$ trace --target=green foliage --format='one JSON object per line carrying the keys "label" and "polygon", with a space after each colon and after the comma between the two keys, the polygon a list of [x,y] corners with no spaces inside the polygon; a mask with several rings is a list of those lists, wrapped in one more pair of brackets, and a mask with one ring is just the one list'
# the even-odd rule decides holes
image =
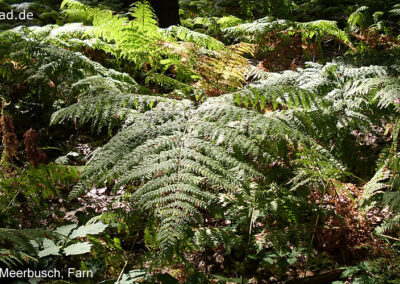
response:
{"label": "green foliage", "polygon": [[[379,258],[370,261],[362,262],[354,266],[345,267],[345,270],[342,272],[341,279],[345,280],[346,279],[350,280],[354,283],[397,283],[397,274],[399,273],[399,269],[398,262],[394,260],[389,261],[384,258]],[[344,281],[335,281],[334,284],[338,284],[345,283]]]}
{"label": "green foliage", "polygon": [[111,11],[86,6],[74,0],[65,0],[62,5],[67,15],[75,17],[84,17],[84,20],[93,25],[93,29],[88,29],[85,36],[108,43],[94,47],[107,52],[109,52],[118,58],[134,64],[134,69],[146,76],[146,83],[154,83],[167,89],[175,89],[186,94],[192,89],[189,84],[198,81],[201,88],[210,81],[217,83],[223,73],[224,77],[221,86],[215,86],[224,90],[228,87],[236,87],[245,81],[244,74],[249,63],[236,51],[225,47],[223,43],[210,36],[189,29],[181,26],[173,26],[165,30],[158,28],[154,12],[147,2],[137,2],[131,10],[131,16],[135,19],[130,21],[125,17],[113,15]]}
{"label": "green foliage", "polygon": [[89,33],[107,42],[112,42],[116,45],[112,51],[116,56],[133,61],[138,69],[142,68],[146,64],[155,65],[160,64],[161,57],[163,53],[157,45],[159,40],[161,40],[161,34],[157,25],[157,20],[154,12],[148,2],[136,2],[130,11],[130,15],[135,19],[130,22],[127,17],[123,17],[118,15],[113,15],[112,11],[108,10],[103,10],[85,5],[78,1],[72,0],[64,0],[60,8],[69,8],[64,11],[69,17],[92,24],[93,28]]}
{"label": "green foliage", "polygon": [[[340,1],[329,6],[322,0],[311,1],[181,1],[185,17],[181,26],[159,29],[154,9],[147,1],[136,1],[125,15],[106,9],[109,5],[94,7],[91,2],[64,0],[60,8],[72,24],[17,28],[0,33],[0,96],[10,104],[6,110],[16,123],[15,136],[20,137],[30,127],[40,130],[44,143],[63,145],[50,148],[61,153],[48,155],[51,160],[68,165],[70,153],[83,152],[88,162],[81,168],[51,164],[35,167],[24,166],[24,158],[15,161],[18,165],[1,164],[0,193],[0,261],[7,266],[29,265],[48,266],[48,259],[59,265],[73,264],[83,269],[98,270],[102,277],[123,283],[169,281],[174,284],[187,278],[187,283],[207,283],[206,277],[223,281],[242,282],[246,279],[285,281],[306,275],[310,270],[335,269],[339,263],[360,257],[357,253],[395,251],[398,239],[400,171],[398,143],[399,138],[400,66],[396,52],[396,40],[391,37],[398,8],[394,3],[362,1],[352,6]],[[379,281],[377,268],[372,261],[348,269],[342,277],[357,281]],[[379,221],[368,219],[375,231],[363,223],[360,207],[370,215],[382,210]],[[333,16],[325,20],[316,20],[315,14],[327,5]],[[350,56],[328,60],[339,52],[343,43],[353,51]],[[287,59],[290,64],[274,69],[276,57]],[[7,143],[7,132],[1,129],[3,145]],[[25,155],[21,144],[16,146],[21,158]],[[44,227],[58,228],[47,232],[35,229]],[[352,46],[351,35],[357,40],[357,50]],[[376,239],[377,235],[387,242],[386,247]],[[330,248],[340,244],[340,254]],[[380,58],[375,47],[384,47]],[[68,206],[62,200],[69,194]],[[278,74],[266,70],[285,70]],[[194,14],[201,7],[206,12]],[[206,271],[206,276],[193,271]],[[368,54],[355,55],[359,50]]]}
{"label": "green foliage", "polygon": [[306,39],[314,39],[319,40],[331,38],[341,41],[348,44],[350,43],[350,39],[346,33],[338,28],[336,22],[323,20],[308,22],[295,22],[287,20],[276,20],[270,17],[265,17],[250,23],[246,23],[224,29],[226,36],[234,38],[236,40],[244,40],[250,42],[256,42],[261,43],[267,39],[270,34],[282,33],[289,32],[290,34],[301,33],[301,36]]}
{"label": "green foliage", "polygon": [[[289,165],[297,175],[291,181],[294,190],[326,188],[332,179],[344,180],[355,177],[348,169],[355,166],[356,161],[347,159],[342,153],[353,141],[346,139],[354,128],[371,132],[373,122],[377,123],[383,113],[394,115],[396,111],[393,101],[389,106],[381,102],[392,93],[380,91],[398,82],[385,67],[350,67],[338,62],[325,65],[311,64],[309,68],[302,69],[297,72],[285,72],[281,74],[271,74],[263,81],[242,91],[217,98],[210,98],[198,107],[188,101],[162,102],[152,109],[137,114],[134,121],[115,136],[97,153],[83,171],[82,178],[71,194],[71,198],[77,197],[93,184],[113,183],[115,188],[130,186],[136,188],[131,196],[132,202],[153,218],[157,228],[157,248],[168,255],[181,245],[182,241],[192,235],[190,228],[203,225],[201,210],[208,210],[212,214],[217,207],[219,194],[248,192],[252,187],[262,188],[271,177],[270,170],[265,164]],[[290,151],[294,151],[298,159],[291,160],[286,157]],[[288,209],[291,222],[297,222],[295,215]],[[268,104],[273,107],[264,114],[257,113],[266,109]]]}
{"label": "green foliage", "polygon": [[43,230],[33,229],[16,230],[14,229],[0,228],[0,244],[2,248],[0,250],[0,262],[11,268],[37,261],[37,252],[34,246],[31,242],[33,240],[43,238],[52,235],[48,232]]}
{"label": "green foliage", "polygon": [[389,35],[392,33],[392,27],[390,26],[391,16],[396,16],[396,9],[397,5],[391,6],[390,0],[385,5],[377,6],[370,8],[370,4],[358,7],[348,18],[348,22],[350,30],[354,32],[359,32],[363,34],[370,33],[380,32]]}
{"label": "green foliage", "polygon": [[166,30],[169,35],[173,35],[175,36],[179,39],[183,41],[189,42],[193,42],[202,47],[212,50],[219,50],[224,48],[225,47],[223,43],[217,40],[202,33],[196,32],[184,27],[178,26],[172,26]]}
{"label": "green foliage", "polygon": [[38,254],[39,258],[50,256],[60,256],[62,252],[66,256],[75,255],[79,255],[91,252],[92,243],[88,242],[77,241],[77,239],[81,239],[86,237],[88,235],[96,235],[103,232],[108,226],[100,222],[99,222],[77,227],[79,226],[76,224],[65,225],[57,228],[54,232],[57,236],[58,240],[53,240],[46,238],[41,239],[36,241],[36,247],[39,249]]}
{"label": "green foliage", "polygon": [[[122,98],[124,93],[135,93],[139,90],[139,86],[128,74],[105,68],[100,64],[89,59],[80,53],[70,51],[51,44],[39,43],[39,40],[50,43],[54,42],[55,35],[61,35],[58,27],[47,29],[25,29],[9,31],[1,36],[10,47],[2,53],[3,62],[0,66],[3,78],[11,78],[4,87],[12,89],[15,85],[26,84],[32,87],[20,95],[23,100],[32,104],[41,104],[41,119],[50,120],[51,114],[65,104],[70,104],[79,100],[87,103],[92,109],[87,115],[98,115],[99,119],[93,125],[91,129],[101,131],[106,125],[109,130],[117,125],[121,118],[129,114],[121,108],[126,104],[137,105],[139,101],[127,96],[122,100],[116,100],[115,96]],[[70,115],[77,114],[82,114],[82,119],[76,122],[83,125],[86,121],[85,114],[80,113],[79,109],[71,106],[69,111]],[[106,115],[113,120],[106,124],[101,120],[100,115]],[[103,95],[103,100],[99,100],[98,104],[92,104],[95,96]],[[67,33],[73,35],[77,27],[73,25],[72,29],[66,29]],[[22,109],[26,108],[26,104],[21,104]],[[18,62],[18,66],[11,63]],[[26,112],[33,111],[28,108]],[[120,109],[115,110],[116,106]]]}
{"label": "green foliage", "polygon": [[78,172],[76,168],[67,166],[60,166],[52,163],[48,165],[40,165],[36,168],[30,166],[24,170],[18,169],[11,173],[5,173],[6,169],[2,169],[4,176],[0,181],[0,190],[3,194],[0,197],[0,204],[2,209],[1,213],[3,217],[1,221],[2,226],[7,226],[12,225],[20,220],[20,218],[24,218],[23,214],[30,210],[39,216],[44,209],[49,209],[49,205],[48,201],[60,195],[60,190],[68,187],[78,179]]}
{"label": "green foliage", "polygon": [[186,19],[182,21],[182,25],[193,30],[205,33],[206,34],[211,35],[218,38],[223,35],[222,30],[226,28],[238,25],[243,23],[242,19],[232,16],[224,16],[222,17],[199,17]]}
{"label": "green foliage", "polygon": [[58,111],[53,114],[51,120],[52,124],[60,123],[68,119],[69,120],[74,121],[77,127],[82,127],[91,121],[91,131],[100,133],[103,128],[112,129],[120,123],[130,119],[134,119],[138,111],[151,109],[158,101],[162,101],[164,99],[153,96],[133,95],[117,95],[114,93],[108,93],[108,92],[101,96],[89,96],[72,105]]}
{"label": "green foliage", "polygon": [[366,211],[376,207],[387,208],[394,214],[389,218],[388,218],[378,227],[376,229],[376,234],[382,234],[388,231],[393,231],[400,226],[400,209],[399,205],[400,195],[399,191],[400,187],[400,182],[398,174],[400,164],[399,160],[398,143],[400,125],[398,118],[393,124],[392,134],[393,142],[388,153],[384,153],[386,159],[380,166],[374,177],[365,185],[361,201],[361,203]]}
{"label": "green foliage", "polygon": [[223,245],[227,252],[230,253],[233,248],[238,246],[243,240],[235,233],[235,229],[232,227],[222,227],[220,228],[200,228],[196,230],[194,237],[194,243],[197,249],[203,250],[207,248],[216,248],[220,245]]}
{"label": "green foliage", "polygon": [[227,14],[233,14],[238,17],[247,19],[249,18],[260,17],[269,14],[279,17],[289,17],[295,5],[294,1],[281,0],[267,1],[243,0],[238,1],[230,0],[218,1],[196,0],[195,1],[181,0],[180,3],[181,7],[186,11],[188,11],[192,14],[206,16],[212,15],[217,16],[224,16]]}

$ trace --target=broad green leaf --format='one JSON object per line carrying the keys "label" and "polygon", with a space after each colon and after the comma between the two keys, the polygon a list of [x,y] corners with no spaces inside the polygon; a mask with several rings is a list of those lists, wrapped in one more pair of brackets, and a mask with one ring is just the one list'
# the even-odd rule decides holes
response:
{"label": "broad green leaf", "polygon": [[71,236],[69,237],[72,239],[80,237],[84,237],[89,234],[90,235],[95,235],[100,233],[104,231],[108,225],[98,222],[98,223],[81,226],[72,232]]}
{"label": "broad green leaf", "polygon": [[139,280],[144,278],[146,275],[147,274],[145,270],[132,270],[125,274],[124,273],[120,281],[120,284],[127,284],[134,283]]}
{"label": "broad green leaf", "polygon": [[43,245],[44,249],[40,251],[39,251],[38,255],[40,258],[43,257],[51,255],[56,255],[56,256],[60,255],[59,252],[59,251],[61,247],[57,246],[54,241],[46,238],[43,241]]}
{"label": "broad green leaf", "polygon": [[61,234],[65,236],[69,236],[69,235],[73,229],[74,229],[79,225],[75,224],[69,224],[71,225],[67,225],[59,227],[55,230],[55,232]]}
{"label": "broad green leaf", "polygon": [[268,257],[264,258],[263,257],[263,261],[271,265],[274,264],[274,260],[272,258]]}
{"label": "broad green leaf", "polygon": [[297,258],[293,257],[294,258],[288,258],[287,261],[290,265],[292,265],[297,262]]}
{"label": "broad green leaf", "polygon": [[92,244],[91,244],[88,242],[80,242],[82,243],[73,244],[65,248],[64,251],[67,256],[70,255],[78,255],[88,253],[90,252]]}
{"label": "broad green leaf", "polygon": [[225,283],[229,282],[232,283],[246,283],[240,278],[229,278],[218,275],[213,275],[213,277],[217,280],[225,281]]}

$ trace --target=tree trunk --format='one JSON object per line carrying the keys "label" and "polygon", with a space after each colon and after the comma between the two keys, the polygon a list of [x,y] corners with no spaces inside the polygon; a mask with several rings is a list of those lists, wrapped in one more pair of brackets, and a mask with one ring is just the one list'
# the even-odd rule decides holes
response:
{"label": "tree trunk", "polygon": [[178,0],[150,0],[150,2],[154,9],[159,20],[159,23],[160,27],[165,28],[170,26],[179,24],[180,23],[179,12],[179,4]]}
{"label": "tree trunk", "polygon": [[[158,19],[160,27],[165,28],[170,26],[180,24],[179,11],[179,0],[148,0],[154,9]],[[123,3],[124,7],[127,8],[136,1],[132,0],[124,0]]]}

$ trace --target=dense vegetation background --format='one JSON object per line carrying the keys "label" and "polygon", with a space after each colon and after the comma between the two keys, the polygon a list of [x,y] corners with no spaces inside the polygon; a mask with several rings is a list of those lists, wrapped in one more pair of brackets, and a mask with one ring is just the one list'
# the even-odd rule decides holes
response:
{"label": "dense vegetation background", "polygon": [[101,1],[54,0],[27,2],[0,0],[0,12],[30,11],[35,15],[32,21],[6,20],[0,22],[0,138],[0,268],[44,270],[59,269],[66,275],[69,268],[94,272],[94,278],[79,278],[78,271],[71,279],[18,279],[25,283],[400,283],[400,156],[399,143],[400,77],[399,37],[400,3],[386,0],[312,0],[196,0],[135,2],[111,0]]}

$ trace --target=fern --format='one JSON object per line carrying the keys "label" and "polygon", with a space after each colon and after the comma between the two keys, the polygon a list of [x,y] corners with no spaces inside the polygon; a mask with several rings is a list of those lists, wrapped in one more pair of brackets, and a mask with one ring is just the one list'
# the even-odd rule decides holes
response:
{"label": "fern", "polygon": [[318,99],[317,95],[304,89],[289,85],[285,86],[272,85],[262,82],[260,82],[234,94],[236,102],[239,106],[242,104],[247,107],[252,107],[261,111],[268,111],[268,106],[270,111],[277,110],[278,108],[285,109],[293,109],[300,108],[306,110],[314,107],[318,108],[321,104]]}
{"label": "fern", "polygon": [[396,4],[396,6],[395,4],[389,12],[394,15],[397,16],[399,16],[400,14],[400,5],[398,4]]}
{"label": "fern", "polygon": [[[125,154],[120,164],[118,157],[112,155],[112,149],[126,139],[131,139],[139,135],[143,137],[148,136],[142,132],[148,126],[149,121],[136,122],[120,134],[114,137],[106,147],[102,149],[102,153],[93,159],[92,164],[88,165],[83,176],[85,181],[93,173],[104,167],[103,163],[107,161],[107,170],[101,180],[107,181],[129,171],[121,177],[115,187],[121,186],[142,180],[142,185],[134,194],[132,199],[145,210],[150,210],[160,222],[158,236],[161,247],[165,250],[175,246],[183,236],[188,224],[196,224],[201,223],[199,208],[207,208],[213,200],[216,201],[213,195],[201,189],[211,187],[217,190],[233,190],[241,183],[235,179],[235,170],[227,170],[231,168],[241,167],[252,174],[258,173],[230,155],[228,151],[223,151],[216,145],[209,141],[200,139],[194,127],[198,122],[196,118],[188,119],[176,112],[173,117],[174,123],[167,121],[151,130],[159,133],[158,137],[150,138],[138,145]],[[76,191],[71,197],[76,196],[81,191]]]}
{"label": "fern", "polygon": [[[201,215],[199,209],[206,209],[218,201],[214,192],[229,192],[249,187],[251,177],[263,184],[265,179],[260,171],[263,167],[264,161],[272,162],[279,158],[282,150],[277,147],[276,141],[297,140],[313,144],[313,141],[278,120],[256,115],[250,111],[234,107],[227,97],[229,103],[223,103],[218,99],[207,102],[197,109],[189,104],[167,105],[162,104],[136,118],[135,122],[110,140],[85,168],[81,180],[69,197],[74,199],[93,183],[108,183],[116,179],[115,188],[135,184],[139,187],[132,194],[132,201],[145,211],[149,211],[159,221],[157,239],[163,252],[168,254],[170,249],[179,246],[180,241],[190,232],[190,226],[196,226],[202,223]],[[250,156],[257,158],[258,162],[246,164],[245,159]],[[168,112],[159,112],[162,108],[167,108]]]}
{"label": "fern", "polygon": [[3,228],[0,228],[0,243],[2,247],[0,250],[0,262],[5,264],[8,268],[14,268],[27,263],[36,262],[37,260],[37,252],[36,248],[32,245],[31,241],[33,240],[42,238],[51,234],[48,232],[36,229],[35,230],[29,229],[19,230]]}
{"label": "fern", "polygon": [[176,26],[172,26],[166,30],[167,34],[172,35],[183,41],[189,42],[193,42],[202,47],[212,50],[219,50],[224,48],[225,47],[223,43],[213,38],[202,33],[196,32],[184,27]]}
{"label": "fern", "polygon": [[351,28],[355,29],[357,26],[361,28],[361,29],[365,29],[367,27],[368,21],[367,17],[365,14],[365,10],[366,12],[369,8],[367,6],[363,6],[359,8],[349,16],[348,23],[349,23]]}
{"label": "fern", "polygon": [[[265,79],[238,92],[215,98],[208,98],[198,107],[188,101],[160,101],[153,109],[145,108],[136,114],[131,124],[110,140],[84,169],[81,181],[71,193],[70,198],[77,197],[94,184],[112,184],[116,188],[123,186],[133,186],[132,202],[155,218],[157,227],[157,240],[163,252],[168,254],[182,244],[182,240],[192,234],[191,227],[202,226],[202,211],[214,207],[218,202],[218,193],[247,191],[253,181],[261,187],[267,183],[271,168],[264,165],[289,165],[297,174],[289,181],[293,185],[292,190],[306,187],[310,190],[328,186],[332,179],[343,180],[356,178],[349,170],[349,161],[341,154],[348,145],[346,139],[339,143],[331,144],[338,137],[348,137],[353,129],[369,130],[384,115],[395,115],[394,101],[391,105],[382,104],[379,90],[390,88],[394,94],[385,93],[390,99],[396,94],[398,79],[391,75],[394,70],[376,66],[356,68],[337,62],[324,65],[310,63],[308,68],[279,73],[270,73]],[[295,151],[297,159],[287,159],[289,151]],[[82,112],[87,108],[82,102]],[[126,104],[127,108],[133,108],[132,104]],[[65,111],[65,118],[70,115]]]}
{"label": "fern", "polygon": [[[20,208],[27,206],[33,210],[36,209],[38,212],[49,207],[48,200],[52,199],[59,195],[62,188],[68,187],[70,183],[74,183],[78,177],[77,169],[73,167],[61,166],[52,163],[47,165],[40,164],[37,168],[30,166],[23,170],[18,168],[4,179],[0,179],[0,190],[3,194],[0,197],[0,203],[4,217],[1,221],[2,226],[7,226],[11,223],[18,222],[19,218],[24,218],[24,211]],[[13,216],[13,218],[5,218],[8,216]],[[6,172],[3,168],[1,172]],[[26,225],[29,226],[28,222]]]}
{"label": "fern", "polygon": [[[64,0],[63,5],[67,14],[72,15],[79,14],[86,15],[85,20],[93,24],[93,29],[88,29],[86,36],[106,42],[104,51],[110,52],[118,58],[125,59],[134,63],[135,69],[142,71],[149,68],[153,71],[146,80],[147,83],[154,82],[161,86],[176,87],[185,94],[191,88],[186,85],[200,80],[199,84],[194,85],[199,88],[205,87],[210,89],[219,88],[225,92],[233,88],[241,87],[245,80],[245,74],[249,65],[247,61],[238,50],[226,48],[223,43],[210,36],[179,26],[173,26],[165,30],[158,28],[155,16],[150,5],[146,2],[137,2],[131,12],[134,20],[129,22],[127,18],[117,15],[113,15],[111,11],[88,7],[73,0]],[[209,86],[209,81],[217,82],[222,78],[220,86]],[[169,76],[164,76],[168,70],[176,74],[176,78]],[[110,43],[115,43],[114,48],[110,48]],[[180,84],[172,79],[176,79],[184,84]],[[97,45],[101,50],[103,45]]]}
{"label": "fern", "polygon": [[[187,97],[188,96],[194,91],[194,88],[190,85],[186,83],[184,83],[178,80],[163,74],[155,73],[150,73],[150,71],[145,80],[146,85],[150,85],[151,83],[155,83],[162,88],[166,90],[172,90],[172,91],[176,90],[178,92],[176,93],[182,92],[183,95]],[[176,95],[179,97],[177,93]]]}
{"label": "fern", "polygon": [[129,21],[128,18],[117,15],[113,15],[112,11],[108,10],[102,10],[98,8],[92,8],[74,0],[64,0],[61,6],[70,17],[76,17],[77,15],[84,20],[93,24],[93,28],[88,35],[92,34],[108,42],[115,42],[115,49],[111,51],[117,56],[133,61],[139,69],[148,62],[152,64],[157,64],[161,59],[161,53],[156,49],[157,42],[161,37],[154,12],[148,2],[137,2],[130,11],[130,15],[136,19]]}
{"label": "fern", "polygon": [[311,39],[314,37],[318,39],[322,39],[332,37],[345,43],[349,44],[350,42],[349,38],[346,33],[338,28],[336,22],[322,20],[311,22],[295,22],[287,20],[274,20],[270,17],[266,17],[249,23],[242,24],[224,29],[224,31],[228,37],[234,37],[236,41],[240,39],[252,42],[261,42],[267,38],[269,34],[276,33],[281,33],[287,31],[293,34],[301,32],[304,38]]}
{"label": "fern", "polygon": [[[127,93],[148,92],[145,88],[138,85],[128,74],[105,68],[100,64],[89,59],[80,53],[69,51],[54,45],[39,44],[35,38],[52,40],[47,38],[47,32],[43,36],[35,29],[29,30],[13,30],[2,35],[4,39],[8,38],[11,46],[3,56],[4,62],[1,66],[5,71],[3,77],[13,76],[16,82],[22,82],[36,88],[37,95],[26,99],[41,102],[46,110],[54,111],[56,101],[61,105],[70,105],[79,101],[90,102],[92,109],[90,116],[96,112],[100,113],[107,105],[111,106],[116,101],[119,107],[123,106],[126,101],[134,105],[135,100],[125,95],[125,99],[117,102],[115,95],[122,99],[122,94]],[[108,108],[107,114],[109,118],[114,117],[114,122],[109,124],[103,123],[100,119],[91,129],[101,131],[106,125],[110,130],[125,113],[124,110],[113,108]],[[99,100],[102,104],[92,105],[96,96],[103,96],[103,100]],[[8,65],[10,61],[19,62],[12,66]],[[153,102],[149,101],[149,105],[153,104],[156,99]],[[80,112],[75,108],[75,114]]]}
{"label": "fern", "polygon": [[198,17],[191,19],[186,19],[182,21],[182,25],[188,28],[196,30],[215,37],[219,37],[223,34],[222,30],[229,27],[244,23],[241,19],[234,16],[224,16],[220,18],[216,17]]}
{"label": "fern", "polygon": [[[81,179],[70,193],[70,199],[77,198],[96,185],[108,186],[116,189],[125,188],[132,204],[146,220],[146,232],[154,231],[153,247],[160,249],[160,256],[171,260],[174,253],[182,255],[182,248],[196,246],[203,247],[224,244],[228,250],[237,245],[226,240],[227,228],[210,230],[205,215],[220,220],[240,211],[240,224],[246,228],[250,241],[254,234],[256,220],[275,206],[290,224],[299,225],[302,221],[297,199],[290,195],[283,202],[277,194],[266,204],[261,204],[257,198],[275,187],[283,192],[312,192],[328,188],[336,180],[342,182],[359,180],[356,163],[363,162],[363,148],[353,135],[355,131],[377,134],[375,128],[391,123],[398,114],[397,100],[399,91],[398,66],[358,66],[340,61],[323,64],[308,62],[304,68],[280,73],[267,73],[252,65],[248,57],[254,57],[256,47],[273,35],[286,36],[297,34],[307,41],[320,41],[333,38],[351,45],[347,35],[331,21],[297,22],[267,18],[224,29],[226,36],[246,42],[225,46],[221,41],[185,27],[174,26],[166,30],[158,28],[154,12],[146,2],[136,3],[130,12],[133,20],[106,10],[92,8],[74,0],[65,0],[63,4],[66,13],[92,26],[75,25],[13,30],[0,36],[11,48],[0,48],[2,77],[9,80],[16,74],[16,82],[23,82],[32,87],[38,87],[37,91],[51,107],[51,124],[73,123],[77,129],[89,125],[92,131],[99,133],[107,128],[112,139],[96,152],[82,171]],[[141,87],[130,75],[107,68],[83,55],[87,46],[113,58],[107,64],[125,70],[149,88]],[[365,194],[375,197],[388,188],[378,176],[365,186]],[[384,203],[397,210],[398,195],[394,189],[381,196]],[[249,75],[253,84],[245,86]],[[259,210],[262,206],[269,207],[265,211]]]}
{"label": "fern", "polygon": [[390,218],[386,218],[380,226],[375,229],[378,234],[382,234],[387,231],[391,231],[399,227],[400,219],[400,209],[399,205],[400,197],[400,181],[398,175],[398,171],[400,167],[398,147],[398,142],[400,127],[400,121],[397,119],[393,124],[392,134],[393,142],[389,150],[389,153],[385,153],[386,155],[385,160],[373,177],[364,187],[363,195],[360,202],[365,211],[369,210],[375,207],[386,208],[393,214]]}
{"label": "fern", "polygon": [[197,229],[194,235],[194,244],[201,249],[210,248],[215,248],[222,244],[226,249],[227,253],[230,253],[232,249],[239,245],[243,240],[235,233],[236,229],[231,227],[213,228],[209,228],[201,228]]}
{"label": "fern", "polygon": [[127,95],[103,94],[105,95],[95,97],[93,96],[85,98],[76,103],[56,112],[52,114],[51,123],[54,124],[61,123],[66,120],[71,120],[75,122],[76,127],[81,127],[90,121],[91,125],[91,131],[100,133],[104,128],[109,129],[115,128],[118,124],[118,122],[123,123],[125,121],[133,118],[137,112],[133,109],[143,110],[150,109],[159,102],[162,98],[140,95]]}

